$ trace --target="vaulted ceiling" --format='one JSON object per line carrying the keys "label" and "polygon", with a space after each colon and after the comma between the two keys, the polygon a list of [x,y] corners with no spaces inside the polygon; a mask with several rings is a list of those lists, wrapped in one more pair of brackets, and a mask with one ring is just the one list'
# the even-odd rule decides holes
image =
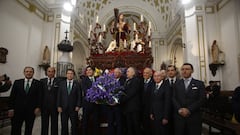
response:
{"label": "vaulted ceiling", "polygon": [[[168,29],[174,19],[175,15],[182,9],[181,0],[76,0],[75,14],[79,19],[81,23],[86,26],[87,25],[94,23],[96,16],[100,16],[100,22],[103,21],[107,21],[103,19],[111,19],[107,16],[114,16],[113,9],[114,8],[120,8],[120,12],[124,12],[128,14],[133,14],[136,16],[140,16],[140,14],[143,14],[147,20],[152,21],[155,26],[155,30],[162,32],[167,32]],[[46,12],[50,12],[55,9],[60,8],[62,8],[64,2],[69,1],[73,1],[71,0],[25,0],[32,3],[36,5]],[[194,0],[194,2],[203,2],[203,1],[208,5],[215,5],[221,1],[222,0]]]}

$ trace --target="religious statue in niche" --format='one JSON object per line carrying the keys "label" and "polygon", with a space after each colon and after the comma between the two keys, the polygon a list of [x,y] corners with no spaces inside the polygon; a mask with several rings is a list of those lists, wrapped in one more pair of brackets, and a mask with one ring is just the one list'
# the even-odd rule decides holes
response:
{"label": "religious statue in niche", "polygon": [[219,66],[221,66],[225,64],[225,53],[219,49],[219,47],[216,40],[214,40],[212,45],[211,48],[212,63],[210,65],[209,63],[209,68],[211,71],[213,76],[217,75],[216,74],[216,72]]}
{"label": "religious statue in niche", "polygon": [[7,62],[6,57],[7,53],[8,55],[8,50],[6,48],[0,47],[0,63],[6,63]]}
{"label": "religious statue in niche", "polygon": [[42,65],[43,64],[50,64],[50,51],[48,47],[49,46],[45,46],[43,53]]}
{"label": "religious statue in niche", "polygon": [[49,66],[50,68],[50,51],[48,47],[49,46],[45,46],[43,53],[42,61],[40,65],[38,66],[41,67],[45,70],[45,75],[46,73],[46,71]]}
{"label": "religious statue in niche", "polygon": [[224,52],[220,50],[216,40],[214,40],[212,46],[211,47],[212,61],[213,64],[224,64],[225,62],[225,56]]}

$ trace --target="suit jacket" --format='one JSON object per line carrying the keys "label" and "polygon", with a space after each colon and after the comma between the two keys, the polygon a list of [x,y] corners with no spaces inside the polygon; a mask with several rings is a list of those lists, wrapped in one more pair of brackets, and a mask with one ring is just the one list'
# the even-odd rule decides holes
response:
{"label": "suit jacket", "polygon": [[144,78],[141,78],[141,105],[143,105],[144,112],[146,115],[146,112],[148,116],[149,115],[150,109],[150,105],[151,99],[150,101],[151,96],[151,92],[155,84],[154,83],[153,79],[151,77],[150,81],[146,84],[146,88],[144,85],[145,85],[144,82]]}
{"label": "suit jacket", "polygon": [[123,111],[126,112],[131,112],[140,111],[140,99],[141,91],[140,87],[139,83],[140,85],[140,80],[138,78],[134,77],[132,78],[128,80],[127,79],[124,85],[124,91],[126,95],[125,95],[120,98],[120,102],[123,106]]}
{"label": "suit jacket", "polygon": [[40,108],[41,104],[41,84],[39,80],[33,79],[30,87],[28,93],[25,92],[24,85],[24,79],[19,79],[14,82],[10,96],[9,107],[9,108],[14,110],[16,112],[22,112],[29,111],[33,113],[35,108]]}
{"label": "suit jacket", "polygon": [[240,87],[237,87],[234,91],[232,98],[233,110],[233,112],[237,121],[240,122],[240,105],[239,107],[240,101]]}
{"label": "suit jacket", "polygon": [[178,114],[178,110],[183,107],[188,108],[192,116],[194,113],[198,113],[200,112],[200,108],[203,104],[205,99],[205,87],[203,82],[192,78],[192,79],[186,91],[185,89],[184,80],[182,79],[175,83],[173,90],[173,102],[175,113]]}
{"label": "suit jacket", "polygon": [[169,114],[171,106],[171,94],[170,96],[171,91],[170,91],[171,89],[169,85],[166,83],[168,83],[167,81],[163,81],[163,82],[159,88],[157,90],[156,85],[155,83],[154,86],[151,91],[151,105],[150,103],[151,109],[151,114],[153,114],[156,120],[162,120],[163,118],[168,119],[169,119]]}
{"label": "suit jacket", "polygon": [[125,80],[126,82],[126,77],[122,76],[119,78],[120,85],[123,86],[124,86]]}
{"label": "suit jacket", "polygon": [[78,82],[74,80],[72,85],[72,89],[70,93],[71,94],[68,94],[67,87],[67,80],[62,80],[64,81],[60,82],[58,90],[57,102],[57,106],[60,107],[62,107],[63,111],[70,110],[70,111],[74,111],[75,109],[75,107],[81,107],[81,98],[82,98],[80,86]]}
{"label": "suit jacket", "polygon": [[57,98],[59,83],[60,80],[56,78],[55,77],[50,88],[49,90],[48,87],[48,78],[44,78],[40,80],[40,81],[42,85],[42,109],[54,109],[56,112],[57,108]]}
{"label": "suit jacket", "polygon": [[[170,80],[168,79],[165,80],[167,85],[169,85],[170,89],[171,88],[170,92],[171,98],[172,100],[173,92],[173,90],[177,82],[181,80],[177,78],[176,79],[172,86],[171,87]],[[172,102],[172,101],[171,99],[171,104]]]}
{"label": "suit jacket", "polygon": [[[89,104],[93,104],[89,102],[85,99],[86,94],[88,89],[91,88],[92,84],[92,82],[89,78],[88,76],[84,76],[81,82],[81,87],[83,94],[83,106],[85,107],[89,105]],[[96,82],[96,77],[95,80]]]}

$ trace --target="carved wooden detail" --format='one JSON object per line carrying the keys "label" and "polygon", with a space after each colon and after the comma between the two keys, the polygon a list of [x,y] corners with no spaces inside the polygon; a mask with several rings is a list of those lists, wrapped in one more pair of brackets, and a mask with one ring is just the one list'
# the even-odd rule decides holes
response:
{"label": "carved wooden detail", "polygon": [[153,58],[151,54],[147,54],[134,52],[111,52],[113,53],[101,54],[91,55],[87,60],[88,65],[89,65],[102,69],[112,69],[116,67],[128,67],[132,66],[140,70],[146,67],[151,67],[153,62]]}

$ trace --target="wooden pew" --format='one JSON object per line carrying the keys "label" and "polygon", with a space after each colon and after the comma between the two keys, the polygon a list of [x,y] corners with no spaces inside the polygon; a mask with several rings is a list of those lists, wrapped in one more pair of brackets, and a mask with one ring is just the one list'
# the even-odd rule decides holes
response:
{"label": "wooden pew", "polygon": [[232,106],[231,99],[233,92],[234,91],[221,91],[220,96],[215,99],[211,99],[211,100],[206,102],[206,105],[202,108],[203,110],[203,123],[207,123],[205,124],[209,125],[209,134],[213,133],[212,132],[212,127],[216,128],[216,129],[220,130],[220,133],[224,135],[240,135],[240,124],[236,124],[231,121],[233,113],[232,110]]}
{"label": "wooden pew", "polygon": [[0,128],[7,126],[9,126],[11,122],[10,121],[10,117],[9,119],[7,112],[8,114],[8,97],[0,97]]}

